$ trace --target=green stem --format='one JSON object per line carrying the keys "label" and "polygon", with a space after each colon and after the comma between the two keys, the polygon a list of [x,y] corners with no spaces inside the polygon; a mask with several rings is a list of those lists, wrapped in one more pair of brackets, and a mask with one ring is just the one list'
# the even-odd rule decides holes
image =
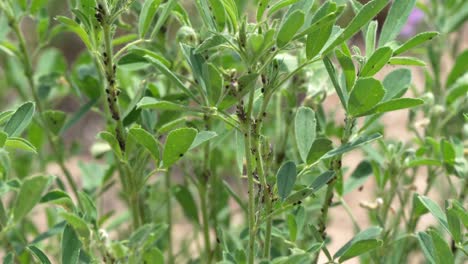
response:
{"label": "green stem", "polygon": [[200,194],[200,202],[202,213],[202,219],[203,233],[205,245],[205,254],[206,262],[207,264],[211,263],[211,247],[209,231],[208,215],[207,198],[207,192],[206,185],[202,184],[200,184],[199,192]]}
{"label": "green stem", "polygon": [[56,161],[66,178],[68,184],[77,200],[79,206],[82,207],[78,194],[78,188],[70,172],[65,165],[63,154],[59,149],[59,147],[54,139],[54,136],[46,124],[42,116],[43,110],[42,104],[36,90],[33,74],[33,67],[26,46],[26,42],[23,34],[19,27],[18,21],[13,17],[9,17],[10,23],[13,30],[18,39],[19,43],[19,47],[21,52],[23,56],[23,62],[25,73],[32,95],[37,107],[39,113],[38,118],[39,122],[44,130],[48,141],[55,155]]}
{"label": "green stem", "polygon": [[[321,213],[320,217],[318,221],[318,229],[319,233],[322,237],[322,239],[326,239],[326,226],[328,215],[329,208],[332,202],[334,189],[337,181],[342,179],[342,155],[340,155],[331,160],[331,166],[335,173],[335,177],[328,183],[324,201],[322,206]],[[344,130],[341,142],[342,145],[347,143],[352,135],[352,131],[355,125],[355,119],[353,118],[346,117]],[[318,263],[319,254],[316,254],[313,263]]]}
{"label": "green stem", "polygon": [[174,258],[172,242],[172,205],[171,201],[172,197],[171,186],[170,173],[170,169],[168,169],[165,174],[166,192],[167,206],[166,211],[167,215],[168,235],[168,262],[169,264],[173,264],[174,262]]}

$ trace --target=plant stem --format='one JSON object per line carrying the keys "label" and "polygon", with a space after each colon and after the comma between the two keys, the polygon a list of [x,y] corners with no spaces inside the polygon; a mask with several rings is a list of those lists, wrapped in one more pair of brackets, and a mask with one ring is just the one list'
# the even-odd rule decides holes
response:
{"label": "plant stem", "polygon": [[[322,237],[322,239],[326,239],[326,226],[329,208],[332,202],[334,189],[337,181],[342,179],[342,155],[340,155],[331,160],[331,167],[335,172],[335,177],[327,184],[327,188],[325,198],[322,207],[321,211],[322,213],[318,221],[318,229],[319,233]],[[345,125],[343,135],[341,141],[342,145],[347,143],[352,135],[352,131],[355,125],[355,119],[347,117],[345,119]],[[319,256],[318,252],[315,256],[313,263],[317,263]]]}
{"label": "plant stem", "polygon": [[203,233],[205,245],[205,254],[206,262],[207,264],[211,263],[211,247],[209,231],[208,215],[207,200],[207,186],[202,183],[200,186],[199,190],[200,196],[200,202],[202,214],[202,219]]}
{"label": "plant stem", "polygon": [[246,169],[248,181],[248,221],[249,231],[248,254],[248,263],[253,264],[255,256],[255,232],[256,234],[255,225],[255,208],[254,185],[254,179],[252,163],[252,154],[251,152],[252,146],[251,142],[252,138],[252,122],[251,117],[253,108],[254,94],[255,89],[252,88],[249,95],[249,100],[247,108],[247,112],[244,117],[243,123],[244,127],[244,149],[246,160]]}
{"label": "plant stem", "polygon": [[113,59],[112,38],[111,25],[109,25],[108,21],[105,21],[102,26],[103,26],[104,41],[105,49],[105,53],[103,53],[103,62],[106,67],[105,69],[105,73],[108,84],[108,88],[106,91],[109,110],[111,111],[112,117],[115,121],[116,125],[115,132],[116,138],[122,151],[125,152],[125,133],[123,127],[123,123],[121,119],[120,112],[117,100],[119,93],[118,89],[116,87],[115,75],[116,67],[114,64]]}
{"label": "plant stem", "polygon": [[34,84],[33,67],[26,46],[26,42],[23,34],[19,27],[18,21],[13,17],[9,17],[10,24],[19,42],[19,47],[23,56],[23,62],[25,74],[34,100],[36,104],[38,111],[38,118],[39,122],[44,130],[48,141],[55,155],[54,155],[57,163],[65,176],[68,184],[77,200],[79,206],[82,207],[78,194],[78,188],[70,172],[65,165],[63,154],[59,149],[59,147],[54,140],[54,136],[46,124],[42,116],[43,108],[39,97],[36,91],[35,82]]}
{"label": "plant stem", "polygon": [[174,263],[174,259],[172,243],[172,205],[171,201],[172,197],[171,186],[170,173],[170,169],[168,168],[165,175],[166,191],[167,206],[166,211],[167,215],[168,235],[168,262],[169,264],[173,264]]}

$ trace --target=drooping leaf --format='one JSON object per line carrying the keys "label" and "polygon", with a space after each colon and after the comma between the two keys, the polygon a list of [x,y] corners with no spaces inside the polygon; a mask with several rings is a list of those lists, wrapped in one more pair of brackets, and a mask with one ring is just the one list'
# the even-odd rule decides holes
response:
{"label": "drooping leaf", "polygon": [[10,118],[4,128],[4,132],[6,132],[10,137],[19,136],[24,131],[31,121],[33,117],[35,110],[35,104],[32,102],[26,102],[19,107]]}
{"label": "drooping leaf", "polygon": [[311,109],[307,107],[300,107],[296,113],[295,122],[295,135],[296,141],[300,156],[305,163],[307,161],[307,157],[312,145],[315,140],[316,132],[316,125],[315,112]]}
{"label": "drooping leaf", "polygon": [[181,128],[171,131],[169,134],[166,141],[163,153],[163,165],[166,169],[171,166],[183,156],[189,149],[195,139],[197,132],[194,128]]}
{"label": "drooping leaf", "polygon": [[278,171],[277,176],[277,182],[278,192],[280,196],[283,201],[287,198],[289,194],[292,190],[294,186],[296,179],[297,174],[296,167],[295,163],[292,161],[288,161],[282,165]]}

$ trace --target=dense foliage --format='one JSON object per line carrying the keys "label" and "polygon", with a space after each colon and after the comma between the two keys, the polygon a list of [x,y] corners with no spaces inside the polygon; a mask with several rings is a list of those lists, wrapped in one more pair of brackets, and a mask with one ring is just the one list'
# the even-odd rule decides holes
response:
{"label": "dense foliage", "polygon": [[[67,1],[25,0],[0,0],[0,175],[0,255],[5,263],[338,263],[354,258],[363,263],[408,263],[423,258],[429,263],[465,263],[468,253],[467,224],[468,141],[468,50],[463,50],[463,34],[468,16],[468,1],[373,0],[362,3],[356,0],[195,0],[71,0]],[[328,235],[331,209],[336,208],[353,223],[354,238],[342,241],[338,250],[331,249],[329,244],[339,238]],[[347,202],[357,198],[362,185],[370,186],[373,200],[360,203],[369,221],[360,222]],[[387,113],[405,109],[407,131],[388,132],[393,124],[381,122]],[[83,120],[93,115],[102,129],[88,146]],[[414,85],[414,72],[423,73],[424,85]],[[360,162],[345,167],[350,155]],[[419,224],[424,215],[431,227]]]}

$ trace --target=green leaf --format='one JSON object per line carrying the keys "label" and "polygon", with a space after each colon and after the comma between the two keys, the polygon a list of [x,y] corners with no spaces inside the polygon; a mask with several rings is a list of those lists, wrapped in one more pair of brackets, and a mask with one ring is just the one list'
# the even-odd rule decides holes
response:
{"label": "green leaf", "polygon": [[282,200],[284,201],[288,196],[292,190],[294,186],[296,179],[297,175],[296,166],[294,162],[292,161],[288,161],[282,165],[278,171],[277,176],[277,184],[278,192]]}
{"label": "green leaf", "polygon": [[352,89],[353,86],[356,79],[356,72],[354,64],[351,58],[344,53],[340,50],[337,49],[335,53],[338,60],[343,70],[343,72],[345,76],[346,84],[346,88],[348,92]]}
{"label": "green leaf", "polygon": [[153,28],[152,32],[150,36],[150,39],[155,39],[156,35],[164,24],[174,8],[177,6],[178,1],[174,0],[169,0],[164,2],[161,6],[161,11],[158,16],[158,19],[155,26]]}
{"label": "green leaf", "polygon": [[148,59],[147,60],[167,77],[179,88],[188,95],[195,101],[198,102],[193,94],[182,82],[176,75],[163,64],[160,60],[156,59],[155,58],[145,54],[144,58]]}
{"label": "green leaf", "polygon": [[79,37],[83,42],[86,46],[88,50],[93,50],[93,48],[91,42],[87,33],[86,32],[78,23],[71,19],[67,17],[62,16],[58,16],[56,19],[61,23],[65,25],[68,29],[78,35]]}
{"label": "green leaf", "polygon": [[350,151],[364,144],[370,143],[371,142],[382,137],[383,136],[378,133],[370,135],[364,135],[357,138],[332,150],[327,152],[321,159],[325,159],[333,157]]}
{"label": "green leaf", "polygon": [[164,256],[163,254],[158,248],[154,247],[147,250],[143,253],[143,259],[145,263],[165,263]]}
{"label": "green leaf", "polygon": [[416,3],[416,0],[394,0],[389,12],[386,18],[380,35],[379,44],[380,47],[393,40],[396,38],[408,19],[408,18]]}
{"label": "green leaf", "polygon": [[62,111],[52,110],[48,110],[43,113],[43,116],[48,127],[51,132],[57,135],[61,130],[65,123],[66,119],[66,113]]}
{"label": "green leaf", "polygon": [[306,56],[308,60],[310,60],[320,53],[324,46],[327,42],[331,35],[333,30],[333,23],[332,23],[327,26],[323,27],[320,28],[319,31],[313,34],[309,34],[307,37],[306,44]]}
{"label": "green leaf", "polygon": [[405,68],[401,68],[391,72],[385,77],[383,81],[383,85],[386,91],[386,93],[383,100],[385,101],[399,97],[401,97],[407,90],[411,83],[412,77],[411,71]]}
{"label": "green leaf", "polygon": [[389,47],[381,47],[374,52],[364,65],[361,70],[359,75],[363,77],[367,77],[375,75],[378,72],[385,66],[392,56],[393,50]]}
{"label": "green leaf", "polygon": [[258,3],[257,13],[256,17],[257,21],[258,22],[262,21],[263,15],[269,4],[270,0],[259,0]]}
{"label": "green leaf", "polygon": [[217,35],[213,35],[205,39],[194,51],[195,54],[198,54],[204,52],[208,50],[219,46],[227,42],[226,37],[222,36],[223,35],[215,34]]}
{"label": "green leaf", "polygon": [[435,251],[436,254],[438,259],[438,263],[450,264],[454,264],[455,263],[453,254],[450,247],[441,235],[435,230],[432,229],[428,231],[428,232],[431,236]]}
{"label": "green leaf", "polygon": [[418,196],[419,201],[423,204],[447,231],[450,232],[445,214],[442,210],[437,204],[427,197],[425,196],[420,196],[422,195]]}
{"label": "green leaf", "polygon": [[356,235],[348,242],[344,246],[338,250],[334,256],[334,259],[339,258],[340,263],[344,261],[371,251],[378,247],[382,246],[383,242],[382,240],[377,239],[380,235],[383,230],[379,227],[371,227],[361,232]]}
{"label": "green leaf", "polygon": [[453,32],[460,28],[467,21],[468,17],[468,2],[464,2],[464,4],[457,9],[454,13],[453,15],[447,15],[446,19],[444,16],[444,21],[442,30],[444,33],[448,33]]}
{"label": "green leaf", "polygon": [[161,3],[161,0],[145,0],[145,1],[141,10],[139,18],[138,25],[139,34],[141,38],[145,38],[144,37],[148,31],[149,27],[151,24],[158,8]]}
{"label": "green leaf", "polygon": [[198,215],[198,211],[197,206],[193,197],[191,193],[188,189],[188,188],[182,185],[178,185],[174,187],[174,194],[178,202],[179,202],[183,209],[183,211],[187,218],[188,218],[197,223],[199,222]]}
{"label": "green leaf", "polygon": [[6,141],[8,137],[8,136],[5,132],[1,131],[0,132],[0,148],[3,148]]}
{"label": "green leaf", "polygon": [[452,143],[445,139],[442,139],[441,142],[441,150],[444,162],[447,164],[452,165],[456,164],[455,163],[456,154],[455,149]]}
{"label": "green leaf", "polygon": [[99,138],[107,142],[113,151],[117,158],[121,159],[123,158],[121,149],[120,148],[119,143],[113,134],[110,133],[106,131],[103,131],[98,134],[98,138]]}
{"label": "green leaf", "polygon": [[63,126],[60,132],[62,135],[70,128],[74,125],[85,116],[85,114],[89,112],[95,104],[99,101],[99,97],[96,97],[85,104],[74,114],[73,114]]}
{"label": "green leaf", "polygon": [[321,189],[323,187],[327,184],[334,178],[336,174],[335,171],[329,170],[327,171],[326,171],[317,177],[312,183],[310,187],[314,190],[314,193]]}
{"label": "green leaf", "polygon": [[283,47],[287,44],[292,40],[294,36],[302,26],[304,23],[304,16],[305,18],[304,12],[300,10],[297,10],[287,16],[284,22],[281,26],[277,36],[277,44],[279,48]]}
{"label": "green leaf", "polygon": [[303,200],[311,195],[313,195],[314,191],[314,189],[310,188],[304,188],[294,193],[293,193],[287,197],[284,201],[283,205],[295,204],[298,202]]}
{"label": "green leaf", "polygon": [[365,160],[360,163],[352,173],[350,177],[350,178],[345,181],[344,190],[344,194],[350,193],[351,192],[363,184],[373,172],[371,163],[369,161]]}
{"label": "green leaf", "polygon": [[307,161],[307,157],[312,145],[315,140],[316,134],[316,125],[315,112],[311,108],[307,107],[300,107],[296,113],[295,122],[295,135],[296,141],[300,156],[305,163]]}
{"label": "green leaf", "polygon": [[345,29],[326,49],[322,54],[327,54],[334,48],[349,39],[359,31],[363,27],[377,15],[389,2],[388,0],[374,0],[370,1],[361,8],[359,12],[352,20]]}
{"label": "green leaf", "polygon": [[417,235],[418,240],[424,254],[428,262],[432,264],[436,264],[437,262],[435,261],[436,257],[434,254],[435,252],[433,242],[431,236],[429,235],[425,232],[418,232]]}
{"label": "green leaf", "polygon": [[378,27],[378,21],[376,20],[374,20],[370,22],[367,29],[365,39],[365,43],[366,55],[369,54],[373,54],[375,50],[376,46],[377,31]]}
{"label": "green leaf", "polygon": [[163,156],[163,165],[166,169],[171,166],[181,158],[189,149],[195,139],[197,134],[197,130],[190,128],[181,128],[171,131],[168,135],[164,149]]}
{"label": "green leaf", "polygon": [[14,221],[18,221],[28,214],[32,209],[40,200],[44,191],[48,186],[50,182],[50,177],[46,176],[33,176],[25,179],[21,186],[20,190],[15,202],[15,205],[13,209],[13,213]]}
{"label": "green leaf", "polygon": [[350,94],[348,105],[348,114],[352,116],[357,117],[367,113],[368,112],[381,101],[384,96],[385,92],[382,84],[377,80],[373,78],[359,78],[356,83]]}
{"label": "green leaf", "polygon": [[339,84],[338,77],[332,62],[331,62],[330,58],[326,57],[323,60],[323,62],[330,78],[337,94],[344,109],[347,109],[347,94],[345,94],[346,91],[342,89]]}
{"label": "green leaf", "polygon": [[40,263],[45,264],[51,264],[51,263],[49,259],[45,253],[41,250],[35,246],[33,245],[31,245],[26,248],[33,254],[31,255],[33,255],[38,259]]}
{"label": "green leaf", "polygon": [[468,72],[468,62],[467,64],[468,58],[468,49],[465,50],[465,51],[458,55],[456,59],[455,64],[452,68],[447,78],[446,83],[446,87],[449,87],[457,81],[457,79],[463,75]]}
{"label": "green leaf", "polygon": [[468,92],[468,78],[465,79],[467,80],[459,80],[464,78],[460,78],[455,84],[451,86],[447,93],[446,97],[446,101],[448,105],[452,105],[457,99],[462,98],[466,98],[466,96]]}
{"label": "green leaf", "polygon": [[[281,9],[289,5],[291,5],[299,1],[300,0],[281,0],[271,5],[271,6],[268,11],[268,16],[270,16]],[[259,20],[257,19],[257,21],[261,21]]]}
{"label": "green leaf", "polygon": [[60,205],[64,207],[69,210],[70,210],[74,209],[74,205],[72,200],[70,196],[65,192],[61,190],[53,190],[41,197],[40,203],[48,203]]}
{"label": "green leaf", "polygon": [[91,233],[89,228],[87,224],[83,219],[76,215],[72,213],[64,212],[60,212],[59,214],[69,225],[73,227],[73,228],[78,234],[80,236],[85,239],[89,239]]}
{"label": "green leaf", "polygon": [[311,147],[307,157],[307,164],[311,164],[317,161],[318,160],[329,151],[333,149],[332,142],[332,141],[326,138],[319,138],[314,141],[314,142]]}
{"label": "green leaf", "polygon": [[395,50],[393,53],[394,57],[401,54],[425,42],[431,40],[435,37],[439,35],[439,33],[437,32],[425,32],[418,34],[410,39],[408,40],[397,48]]}
{"label": "green leaf", "polygon": [[185,111],[186,109],[185,105],[181,105],[168,101],[161,100],[151,97],[144,97],[137,103],[137,107],[143,109],[155,109],[159,110],[178,111]]}
{"label": "green leaf", "polygon": [[69,225],[66,225],[63,232],[61,245],[62,249],[62,259],[61,257],[62,262],[60,263],[74,264],[78,264],[79,262],[79,258],[82,244],[75,232],[73,228]]}
{"label": "green leaf", "polygon": [[422,60],[416,58],[410,57],[394,57],[390,59],[388,63],[391,65],[400,65],[417,66],[426,66],[426,63]]}
{"label": "green leaf", "polygon": [[159,146],[157,141],[150,133],[145,130],[141,128],[138,128],[134,127],[136,128],[131,128],[129,131],[129,135],[131,135],[136,141],[137,142],[148,150],[156,161],[158,161],[160,157]]}
{"label": "green leaf", "polygon": [[371,110],[372,114],[378,114],[393,111],[409,108],[416,107],[416,106],[424,104],[424,101],[420,99],[408,98],[399,98],[395,99],[392,99],[388,101],[378,104],[375,108]]}
{"label": "green leaf", "polygon": [[35,104],[32,102],[27,102],[23,104],[16,110],[7,123],[4,128],[4,132],[6,132],[10,137],[19,136],[27,127],[31,121],[34,115],[35,109]]}
{"label": "green leaf", "polygon": [[288,229],[289,231],[290,241],[295,242],[297,237],[297,231],[298,229],[296,221],[294,215],[290,214],[288,214],[287,219]]}
{"label": "green leaf", "polygon": [[197,147],[205,142],[210,140],[218,136],[216,132],[212,131],[202,131],[198,133],[195,138],[189,149],[190,150],[191,150]]}
{"label": "green leaf", "polygon": [[448,226],[451,234],[455,242],[461,242],[463,238],[459,217],[458,216],[450,201],[449,200],[446,210],[446,214]]}

